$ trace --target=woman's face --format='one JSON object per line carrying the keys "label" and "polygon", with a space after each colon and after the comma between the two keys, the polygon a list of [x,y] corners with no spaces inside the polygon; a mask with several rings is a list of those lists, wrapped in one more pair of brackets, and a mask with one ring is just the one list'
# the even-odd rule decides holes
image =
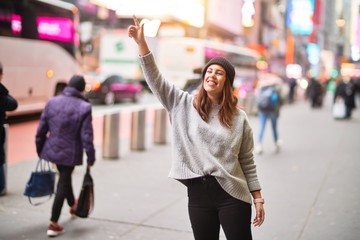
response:
{"label": "woman's face", "polygon": [[213,64],[208,67],[205,74],[203,82],[203,86],[205,90],[210,96],[218,98],[222,92],[226,79],[226,73],[225,69],[221,66],[216,64]]}

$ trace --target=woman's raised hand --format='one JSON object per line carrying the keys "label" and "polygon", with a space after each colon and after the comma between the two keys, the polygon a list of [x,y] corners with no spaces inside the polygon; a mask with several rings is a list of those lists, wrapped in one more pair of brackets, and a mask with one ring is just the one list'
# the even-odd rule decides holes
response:
{"label": "woman's raised hand", "polygon": [[128,28],[128,35],[129,37],[135,39],[133,40],[137,43],[139,50],[139,54],[141,55],[145,55],[150,52],[150,51],[147,45],[144,35],[144,24],[140,24],[136,16],[133,16],[134,24],[135,25],[130,25]]}
{"label": "woman's raised hand", "polygon": [[144,24],[141,25],[135,15],[134,17],[133,15],[134,25],[130,25],[128,28],[128,35],[129,37],[134,39],[134,41],[138,44],[140,44],[145,41],[144,34]]}

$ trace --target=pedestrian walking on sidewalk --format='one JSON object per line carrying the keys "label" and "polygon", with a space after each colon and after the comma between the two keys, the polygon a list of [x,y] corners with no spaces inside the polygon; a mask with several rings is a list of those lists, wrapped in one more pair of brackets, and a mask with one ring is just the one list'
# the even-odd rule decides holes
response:
{"label": "pedestrian walking on sidewalk", "polygon": [[280,151],[281,141],[279,138],[278,127],[278,118],[279,120],[281,106],[282,106],[284,101],[281,90],[282,82],[280,78],[276,78],[271,75],[264,73],[258,82],[255,92],[256,97],[257,101],[258,117],[260,125],[259,130],[257,137],[257,144],[255,149],[256,153],[261,154],[263,153],[263,139],[267,121],[270,120],[274,143],[276,153]]}
{"label": "pedestrian walking on sidewalk", "polygon": [[195,96],[177,88],[165,80],[159,71],[152,53],[149,49],[144,36],[144,28],[134,16],[134,25],[129,26],[128,35],[137,43],[139,51],[139,58],[145,78],[150,88],[168,112],[170,117],[172,130],[172,141],[174,148],[174,156],[169,176],[185,184],[188,191],[188,210],[193,233],[196,240],[218,240],[221,226],[228,240],[242,239],[247,240],[252,239],[251,228],[251,203],[255,203],[256,212],[253,224],[258,227],[263,223],[265,215],[263,205],[264,203],[254,161],[253,148],[253,134],[245,112],[237,108],[237,99],[232,92],[232,86],[235,75],[235,69],[229,61],[221,57],[216,57],[210,60],[204,67],[202,73],[202,84]]}
{"label": "pedestrian walking on sidewalk", "polygon": [[324,93],[325,93],[324,87],[320,80],[316,78],[309,72],[308,75],[308,86],[305,93],[306,94],[306,98],[310,101],[310,104],[311,108],[321,108],[323,104]]}
{"label": "pedestrian walking on sidewalk", "polygon": [[340,75],[336,78],[336,87],[334,95],[334,99],[333,102],[335,103],[336,100],[340,98],[343,99],[346,109],[345,119],[350,119],[352,116],[352,112],[355,107],[356,107],[355,100],[355,96],[356,86],[353,79],[348,77],[344,77]]}
{"label": "pedestrian walking on sidewalk", "polygon": [[5,146],[6,133],[5,130],[4,125],[6,122],[6,111],[12,111],[16,109],[18,105],[17,101],[10,95],[8,89],[1,83],[3,76],[3,66],[0,62],[0,196],[4,196],[6,193],[6,188],[5,165],[5,161],[6,157]]}
{"label": "pedestrian walking on sidewalk", "polygon": [[291,77],[290,79],[289,77],[288,84],[289,88],[288,99],[288,103],[290,104],[294,103],[294,102],[296,99],[297,84],[297,80],[293,77]]}
{"label": "pedestrian walking on sidewalk", "polygon": [[85,88],[85,81],[82,76],[76,75],[70,79],[69,84],[64,90],[62,95],[56,96],[48,101],[42,114],[40,120],[36,135],[36,147],[39,157],[55,164],[59,173],[59,179],[57,185],[55,197],[52,208],[50,222],[47,232],[48,236],[53,237],[57,236],[63,232],[64,228],[58,224],[63,204],[65,199],[70,207],[70,214],[74,216],[76,208],[76,202],[73,191],[72,182],[72,173],[75,167],[83,164],[83,154],[85,149],[88,167],[92,166],[95,161],[95,151],[93,143],[93,137],[92,114],[91,104],[84,98],[82,93]]}

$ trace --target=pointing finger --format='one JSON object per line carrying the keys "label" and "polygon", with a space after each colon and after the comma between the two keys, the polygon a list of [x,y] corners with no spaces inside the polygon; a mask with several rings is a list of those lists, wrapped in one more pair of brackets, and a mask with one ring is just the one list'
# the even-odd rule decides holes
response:
{"label": "pointing finger", "polygon": [[139,27],[140,25],[138,20],[135,15],[133,15],[133,19],[136,26]]}

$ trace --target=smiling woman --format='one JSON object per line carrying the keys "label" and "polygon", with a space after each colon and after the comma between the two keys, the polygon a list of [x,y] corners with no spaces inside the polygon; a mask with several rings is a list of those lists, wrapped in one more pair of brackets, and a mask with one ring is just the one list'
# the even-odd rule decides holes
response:
{"label": "smiling woman", "polygon": [[[147,82],[152,91],[167,111],[170,117],[173,136],[172,139],[174,148],[172,166],[168,176],[184,184],[187,188],[188,196],[188,212],[195,239],[219,239],[220,225],[228,239],[241,239],[252,240],[251,225],[251,203],[255,204],[256,212],[253,224],[259,227],[263,222],[265,216],[260,184],[257,175],[253,152],[253,134],[246,113],[237,107],[238,99],[233,95],[232,87],[235,76],[235,67],[224,57],[217,56],[211,59],[203,69],[199,91],[194,95],[188,93],[168,82],[158,67],[153,55],[148,46],[144,36],[144,28],[134,15],[134,25],[129,26],[128,34],[138,46],[139,59]],[[177,45],[173,50],[178,49]],[[180,58],[175,58],[177,62]]]}
{"label": "smiling woman", "polygon": [[213,104],[218,104],[218,100],[221,96],[224,86],[225,82],[228,81],[231,88],[233,83],[235,75],[235,70],[233,66],[226,59],[222,57],[216,57],[212,59],[205,65],[202,76],[204,80],[204,89],[208,94],[208,96]]}

